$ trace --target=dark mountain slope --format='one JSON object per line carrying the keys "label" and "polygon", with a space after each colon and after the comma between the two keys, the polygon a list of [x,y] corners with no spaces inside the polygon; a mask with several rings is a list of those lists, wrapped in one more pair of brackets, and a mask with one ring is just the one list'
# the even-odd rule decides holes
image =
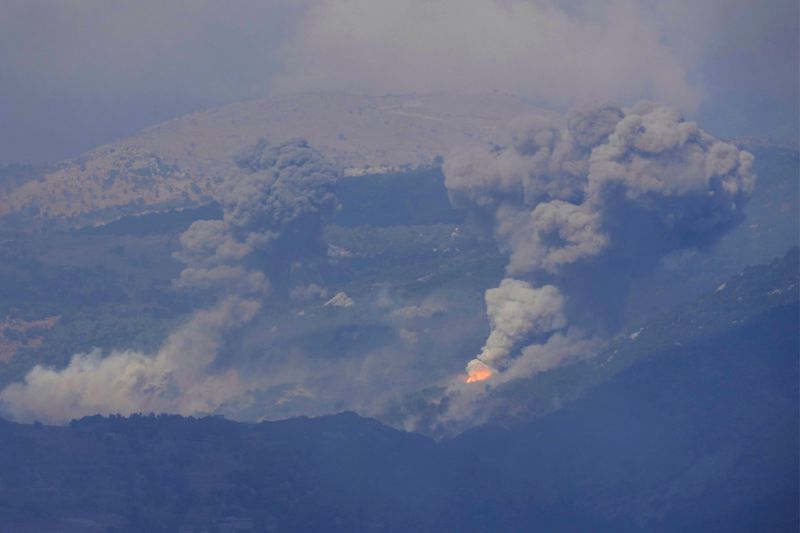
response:
{"label": "dark mountain slope", "polygon": [[[593,357],[562,365],[552,370],[497,385],[482,399],[482,409],[490,415],[491,424],[495,426],[512,427],[544,416],[583,397],[590,391],[635,364],[643,364],[646,360],[670,353],[676,348],[694,346],[752,321],[762,313],[781,306],[796,305],[800,294],[800,249],[793,247],[785,255],[766,264],[750,266],[695,300],[654,317],[634,331],[630,329],[619,335],[600,353]],[[442,423],[436,416],[440,409],[430,405],[426,430],[429,435],[453,435],[466,429],[461,421]]]}
{"label": "dark mountain slope", "polygon": [[176,416],[113,418],[90,417],[63,427],[1,423],[0,428],[0,523],[3,531],[103,531],[110,526],[126,531],[178,531],[183,525],[190,532],[214,524],[212,531],[225,531],[235,527],[256,530],[300,531],[429,530],[440,510],[443,477],[435,443],[427,438],[390,429],[374,421],[347,413],[314,419],[300,418],[277,423],[243,424],[218,418],[188,419]]}
{"label": "dark mountain slope", "polygon": [[375,421],[349,414],[246,425],[218,418],[190,419],[173,416],[118,418],[89,417],[62,428],[0,422],[0,531],[725,531],[797,531],[798,498],[798,359],[797,250],[770,265],[748,270],[711,295],[647,325],[627,353],[621,345],[614,360],[623,363],[560,409],[535,419],[519,419],[509,428],[483,427],[442,442],[390,429]]}
{"label": "dark mountain slope", "polygon": [[542,531],[586,530],[604,531],[796,531],[798,492],[798,312],[796,303],[767,311],[752,321],[689,346],[676,347],[624,371],[577,402],[541,420],[506,430],[477,429],[446,444],[449,454],[472,466],[471,479],[483,480],[474,495],[475,506],[504,511],[485,524],[488,531],[501,520],[507,528],[520,523],[538,524]]}

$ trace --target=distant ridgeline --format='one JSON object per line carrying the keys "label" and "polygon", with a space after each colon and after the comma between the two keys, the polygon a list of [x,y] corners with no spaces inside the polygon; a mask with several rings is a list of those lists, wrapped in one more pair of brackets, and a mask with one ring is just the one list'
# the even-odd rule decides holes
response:
{"label": "distant ridgeline", "polygon": [[[448,199],[440,165],[412,167],[394,172],[343,177],[340,181],[337,192],[340,208],[332,222],[344,226],[370,225],[379,226],[402,225],[421,225],[437,223],[463,223],[465,212],[453,208]],[[221,217],[221,211],[209,195],[193,199],[173,200],[157,203],[140,201],[118,206],[112,206],[73,216],[46,217],[33,203],[24,209],[0,215],[0,233],[45,228],[65,230],[78,227],[85,231],[114,234],[146,234],[183,231],[194,220]],[[754,232],[796,231],[796,224],[785,223],[798,215],[798,184],[795,178],[799,170],[798,151],[778,146],[747,146],[755,155],[755,171],[759,179],[753,199],[747,209],[750,229]],[[16,165],[0,168],[0,197],[21,184],[38,179],[51,168]],[[773,220],[779,213],[785,225],[776,230]],[[778,235],[769,235],[767,241],[774,240]]]}
{"label": "distant ridgeline", "polygon": [[[0,523],[9,531],[436,531],[721,531],[795,531],[798,523],[798,248],[768,265],[747,269],[696,302],[651,321],[588,364],[601,378],[540,416],[504,421],[507,428],[487,426],[438,442],[419,435],[400,432],[351,413],[255,424],[238,423],[214,417],[199,419],[174,416],[88,417],[61,428],[0,422]],[[520,383],[515,401],[537,401],[521,389],[541,387],[542,383]]]}
{"label": "distant ridgeline", "polygon": [[[534,107],[517,97],[493,93],[480,95],[411,94],[380,96],[360,96],[341,94],[316,94],[288,95],[250,100],[183,116],[145,129],[132,136],[98,147],[76,158],[36,172],[35,179],[5,180],[0,168],[0,214],[6,226],[15,222],[18,229],[29,229],[32,223],[74,227],[111,221],[122,216],[203,205],[213,200],[221,182],[236,172],[235,158],[242,150],[264,138],[277,144],[300,136],[322,152],[327,160],[352,176],[430,165],[440,155],[465,142],[487,145],[497,142],[499,127],[520,115],[555,116],[553,112]],[[3,181],[13,185],[4,189]]]}
{"label": "distant ridgeline", "polygon": [[[448,199],[441,167],[420,167],[420,168],[403,172],[345,177],[340,179],[337,189],[337,199],[340,206],[330,223],[344,227],[447,224],[464,223],[464,212],[452,207]],[[202,206],[161,211],[137,215],[124,216],[102,225],[83,227],[80,231],[89,234],[144,235],[158,233],[178,233],[184,230],[195,220],[221,218],[222,211],[218,204],[213,202]]]}

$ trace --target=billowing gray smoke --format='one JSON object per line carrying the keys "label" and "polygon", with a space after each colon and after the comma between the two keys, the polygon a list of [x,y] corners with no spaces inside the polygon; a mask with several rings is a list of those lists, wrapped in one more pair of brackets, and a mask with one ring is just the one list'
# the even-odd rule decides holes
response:
{"label": "billowing gray smoke", "polygon": [[131,351],[115,351],[103,357],[99,352],[75,355],[67,367],[60,370],[36,366],[26,376],[24,382],[8,385],[0,394],[3,409],[16,418],[61,422],[84,415],[97,413],[172,412],[188,415],[247,405],[262,383],[233,369],[219,370],[212,368],[229,334],[249,322],[259,310],[269,289],[269,275],[283,271],[289,263],[321,247],[320,241],[322,218],[335,208],[334,190],[338,172],[303,140],[293,140],[273,146],[263,141],[237,159],[242,172],[224,182],[218,195],[224,214],[223,220],[196,221],[180,236],[181,249],[174,255],[186,265],[175,285],[209,290],[217,302],[209,308],[196,311],[186,323],[173,332],[154,355]]}
{"label": "billowing gray smoke", "polygon": [[186,264],[178,285],[238,292],[244,294],[265,292],[268,288],[266,275],[279,275],[292,260],[323,249],[321,242],[322,219],[335,209],[334,189],[338,172],[304,140],[297,139],[274,146],[263,140],[237,158],[237,163],[244,173],[228,179],[217,193],[224,215],[222,220],[195,222],[181,237],[182,249],[175,255]]}
{"label": "billowing gray smoke", "polygon": [[503,280],[498,288],[487,290],[485,296],[487,311],[491,326],[491,332],[479,357],[472,362],[468,370],[472,376],[481,368],[479,362],[496,368],[502,365],[514,348],[527,338],[552,332],[567,327],[567,321],[563,311],[564,300],[558,289],[550,284],[537,289],[524,281],[508,278]]}
{"label": "billowing gray smoke", "polygon": [[507,146],[476,150],[457,150],[444,159],[444,174],[452,203],[476,212],[480,219],[489,221],[500,248],[509,254],[506,280],[486,294],[492,331],[481,354],[467,365],[472,382],[510,365],[515,352],[536,353],[544,341],[541,334],[568,328],[563,312],[589,302],[601,301],[602,314],[612,315],[621,298],[603,292],[611,289],[624,292],[624,277],[646,272],[666,253],[686,247],[711,245],[742,219],[742,210],[754,186],[752,155],[705,133],[669,106],[644,101],[626,109],[609,103],[590,103],[573,108],[563,121],[522,118],[511,124]]}

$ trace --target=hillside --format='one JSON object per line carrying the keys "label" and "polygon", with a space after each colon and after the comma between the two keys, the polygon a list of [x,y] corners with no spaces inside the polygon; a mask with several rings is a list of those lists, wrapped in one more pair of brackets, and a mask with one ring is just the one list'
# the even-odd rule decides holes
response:
{"label": "hillside", "polygon": [[609,374],[596,367],[599,378],[581,397],[542,417],[514,422],[504,429],[490,424],[438,443],[426,437],[402,432],[350,413],[255,424],[231,422],[218,417],[198,419],[173,416],[89,417],[60,428],[0,421],[0,521],[13,531],[58,530],[68,532],[113,531],[511,531],[519,524],[536,524],[539,531],[794,531],[797,525],[798,346],[797,249],[770,265],[749,269],[719,291],[645,326],[656,333],[667,323],[707,329],[707,334],[674,333],[672,342],[659,343],[640,334],[649,347]]}
{"label": "hillside", "polygon": [[[479,350],[488,332],[482,294],[501,280],[505,258],[492,241],[474,231],[462,212],[451,207],[440,168],[430,168],[342,178],[336,196],[341,207],[322,233],[332,253],[296,266],[286,282],[276,285],[264,312],[227,364],[246,364],[257,370],[275,362],[279,368],[293,367],[298,353],[309,359],[306,376],[320,378],[304,388],[320,395],[315,399],[302,396],[285,397],[288,386],[274,388],[274,394],[258,402],[252,412],[226,413],[241,420],[276,419],[299,415],[321,415],[349,408],[403,428],[408,408],[415,413],[431,396],[425,392],[462,371],[466,355]],[[178,237],[194,220],[220,218],[220,207],[212,204],[203,207],[124,217],[106,225],[78,230],[28,233],[0,232],[0,315],[6,324],[26,324],[24,333],[18,327],[0,328],[0,343],[5,347],[0,365],[0,388],[21,379],[37,364],[64,369],[73,355],[99,349],[106,354],[115,349],[155,350],[173,328],[204,302],[203,295],[175,289],[173,282],[182,267],[172,254],[179,246]],[[746,209],[747,219],[711,250],[671,257],[629,295],[628,325],[612,364],[602,366],[603,373],[626,361],[624,354],[639,354],[673,336],[702,333],[678,322],[672,330],[668,321],[659,340],[651,323],[635,341],[626,339],[654,316],[709,293],[712,301],[734,295],[732,283],[717,294],[713,291],[748,264],[770,261],[797,242],[797,152],[780,149],[759,149],[756,154],[757,188]],[[584,393],[596,380],[603,357],[536,376],[531,382],[499,388],[488,403],[501,420],[537,416]],[[371,368],[371,382],[351,386],[359,375],[355,372],[342,382],[335,367],[325,371],[327,361],[340,361],[355,367],[375,355],[383,362]],[[356,303],[348,308],[322,305],[341,291]],[[292,294],[293,289],[314,286],[318,294]]]}
{"label": "hillside", "polygon": [[[544,372],[488,387],[481,401],[481,421],[498,428],[506,428],[540,419],[564,407],[583,400],[596,387],[613,379],[635,366],[670,353],[708,342],[779,308],[785,308],[789,311],[796,307],[800,293],[800,249],[796,247],[768,264],[748,267],[710,291],[671,310],[654,315],[638,327],[620,334],[601,351],[586,359],[575,361]],[[407,397],[405,403],[393,406],[381,416],[383,421],[399,425],[410,413],[419,418],[415,430],[437,436],[456,435],[475,425],[475,419],[443,419],[441,415],[447,410],[447,404],[427,401],[426,391],[417,391]]]}
{"label": "hillside", "polygon": [[[495,523],[501,531],[520,523],[537,523],[541,531],[700,531],[797,531],[798,471],[798,308],[796,302],[757,315],[750,321],[688,345],[676,345],[634,365],[591,391],[584,398],[542,419],[506,429],[478,429],[451,442],[449,452],[469,465],[476,479],[488,479],[493,491],[474,491],[473,499],[489,509],[502,509]],[[482,530],[491,531],[492,518],[486,517]]]}
{"label": "hillside", "polygon": [[483,95],[409,95],[366,97],[337,94],[308,94],[247,101],[189,115],[148,128],[136,135],[102,146],[20,185],[0,191],[0,217],[13,214],[49,218],[64,218],[83,223],[106,221],[121,215],[207,202],[220,179],[236,170],[233,159],[241,150],[263,137],[275,142],[302,136],[350,175],[426,165],[454,146],[470,142],[490,142],[498,137],[496,129],[522,113],[545,113],[514,97],[497,94]]}

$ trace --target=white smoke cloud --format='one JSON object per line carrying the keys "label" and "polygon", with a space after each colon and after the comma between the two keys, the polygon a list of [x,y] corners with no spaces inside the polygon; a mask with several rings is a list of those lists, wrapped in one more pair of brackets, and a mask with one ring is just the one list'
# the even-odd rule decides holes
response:
{"label": "white smoke cloud", "polygon": [[583,359],[591,356],[598,352],[603,345],[603,340],[596,337],[584,335],[577,327],[554,333],[542,344],[532,344],[522,349],[518,357],[514,358],[510,366],[500,377],[500,381],[510,381],[515,379],[527,377],[540,372],[545,372],[568,362]]}
{"label": "white smoke cloud", "polygon": [[310,7],[297,31],[283,47],[284,72],[273,78],[273,87],[281,92],[328,90],[374,94],[400,92],[484,92],[497,90],[520,94],[559,106],[590,98],[606,98],[629,101],[648,97],[672,102],[689,111],[695,108],[702,92],[688,81],[688,67],[663,41],[661,30],[642,6],[632,1],[574,2],[567,6],[543,0],[325,0]]}
{"label": "white smoke cloud", "polygon": [[532,335],[547,333],[566,327],[567,321],[564,315],[564,298],[555,286],[549,285],[537,288],[524,281],[508,278],[502,281],[499,287],[486,291],[485,297],[488,317],[491,325],[491,332],[480,354],[477,359],[495,368],[501,367],[511,352],[519,343]]}
{"label": "white smoke cloud", "polygon": [[209,309],[196,312],[189,321],[171,334],[155,355],[132,351],[115,351],[105,356],[98,351],[74,355],[68,366],[60,370],[36,365],[25,377],[23,382],[11,384],[0,392],[0,403],[18,419],[27,420],[34,419],[52,423],[64,423],[75,417],[92,414],[130,414],[138,412],[167,412],[183,414],[211,413],[228,404],[247,404],[252,389],[234,369],[216,373],[209,368],[223,344],[225,334],[233,328],[249,321],[261,306],[258,301],[230,297]]}
{"label": "white smoke cloud", "polygon": [[132,351],[115,351],[105,356],[98,351],[74,355],[66,368],[57,369],[35,366],[25,377],[23,382],[11,384],[0,392],[0,407],[19,420],[36,419],[59,423],[81,416],[98,413],[172,412],[185,415],[211,413],[224,409],[246,407],[252,400],[253,394],[269,384],[252,375],[243,376],[235,369],[221,370],[214,368],[227,336],[251,321],[261,307],[269,285],[264,270],[277,269],[313,250],[324,253],[324,247],[318,244],[322,218],[335,207],[333,192],[338,173],[302,139],[273,146],[263,141],[239,159],[242,175],[232,177],[220,193],[224,216],[222,220],[194,222],[180,237],[181,249],[174,255],[187,265],[176,282],[179,287],[210,290],[217,295],[217,303],[207,309],[197,310],[187,322],[172,333],[155,354]]}

